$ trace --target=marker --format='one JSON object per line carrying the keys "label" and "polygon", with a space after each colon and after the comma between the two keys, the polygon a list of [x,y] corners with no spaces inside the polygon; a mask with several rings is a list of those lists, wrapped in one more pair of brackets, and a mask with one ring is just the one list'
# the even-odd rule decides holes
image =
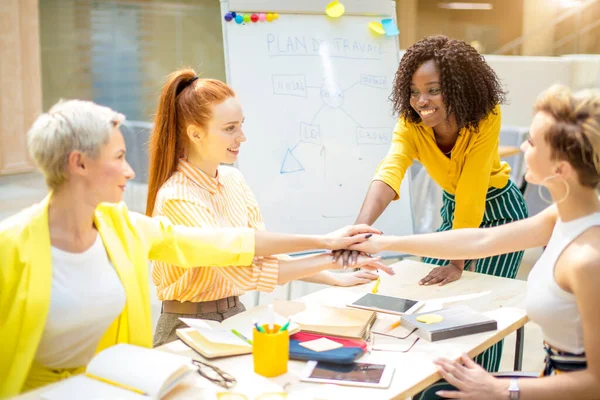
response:
{"label": "marker", "polygon": [[230,331],[235,335],[249,344],[252,345],[252,341],[247,338],[239,332],[237,330],[233,329]]}
{"label": "marker", "polygon": [[378,277],[374,286],[372,289],[372,293],[374,294],[378,293],[378,291],[380,283],[380,277]]}
{"label": "marker", "polygon": [[266,333],[264,329],[260,326],[259,326],[257,322],[254,322],[255,327],[258,332],[262,333]]}
{"label": "marker", "polygon": [[285,325],[281,327],[279,331],[280,332],[287,330],[290,324],[291,320],[289,320],[284,324]]}

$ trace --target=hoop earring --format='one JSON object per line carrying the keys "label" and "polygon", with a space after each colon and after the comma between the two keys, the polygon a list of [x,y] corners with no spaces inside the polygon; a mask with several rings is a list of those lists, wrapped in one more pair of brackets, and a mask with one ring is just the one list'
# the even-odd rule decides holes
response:
{"label": "hoop earring", "polygon": [[566,180],[561,178],[565,186],[565,195],[559,200],[555,202],[552,201],[551,199],[549,200],[544,196],[542,191],[542,187],[544,187],[544,183],[552,179],[559,177],[558,175],[553,175],[545,178],[542,182],[538,187],[538,194],[541,199],[545,202],[549,204],[551,204],[555,203],[558,204],[562,202],[567,198],[570,193],[570,187],[567,181]]}

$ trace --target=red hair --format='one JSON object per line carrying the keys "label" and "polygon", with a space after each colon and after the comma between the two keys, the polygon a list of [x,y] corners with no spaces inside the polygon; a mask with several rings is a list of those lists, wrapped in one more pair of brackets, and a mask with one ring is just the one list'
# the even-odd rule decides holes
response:
{"label": "red hair", "polygon": [[194,79],[198,76],[192,68],[184,68],[171,73],[162,89],[149,144],[149,163],[148,192],[146,214],[152,216],[158,191],[176,170],[179,159],[184,156],[187,145],[187,127],[192,124],[204,129],[212,116],[212,107],[235,95],[234,91],[226,84],[220,81],[212,79]]}

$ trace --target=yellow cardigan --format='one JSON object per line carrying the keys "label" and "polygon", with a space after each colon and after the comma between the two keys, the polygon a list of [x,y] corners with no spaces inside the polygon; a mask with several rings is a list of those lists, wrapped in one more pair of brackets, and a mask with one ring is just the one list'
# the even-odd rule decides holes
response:
{"label": "yellow cardigan", "polygon": [[[96,209],[94,221],[108,254],[125,290],[127,300],[124,310],[107,331],[99,343],[98,352],[117,343],[127,343],[148,347],[152,346],[151,312],[149,294],[148,259],[157,260],[185,267],[192,267],[200,265],[223,266],[251,264],[254,256],[254,233],[252,229],[205,229],[174,226],[165,219],[153,219],[137,213],[129,212],[124,203],[115,205],[103,204]],[[52,274],[50,238],[48,220],[50,194],[43,201],[0,223],[0,398],[16,395],[22,391],[29,374],[49,375],[51,381],[67,377],[72,371],[52,371],[35,366],[32,371],[34,358],[44,329],[50,302]]]}
{"label": "yellow cardigan", "polygon": [[477,134],[470,130],[463,128],[460,132],[450,158],[443,154],[436,144],[434,131],[421,123],[413,124],[400,119],[395,127],[391,146],[387,155],[378,166],[374,180],[385,181],[396,193],[395,200],[399,198],[400,186],[406,171],[415,159],[423,165],[432,179],[448,192],[455,195],[456,206],[454,214],[453,229],[479,227],[483,219],[488,188],[503,188],[508,182],[511,170],[509,164],[500,161],[498,153],[499,135],[501,123],[501,109],[497,105],[494,110],[479,123],[479,130]]}

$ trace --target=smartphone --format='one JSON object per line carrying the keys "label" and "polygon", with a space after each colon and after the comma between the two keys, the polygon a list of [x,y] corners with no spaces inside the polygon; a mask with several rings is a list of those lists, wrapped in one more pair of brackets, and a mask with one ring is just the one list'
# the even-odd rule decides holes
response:
{"label": "smartphone", "polygon": [[425,302],[408,299],[369,293],[363,296],[347,306],[398,315],[402,315],[411,314],[415,312],[423,306]]}
{"label": "smartphone", "polygon": [[389,388],[394,371],[394,367],[383,364],[358,363],[344,364],[337,364],[324,362],[308,361],[306,366],[302,373],[300,378],[302,381],[322,383],[330,383],[342,385],[367,387],[376,388]]}

